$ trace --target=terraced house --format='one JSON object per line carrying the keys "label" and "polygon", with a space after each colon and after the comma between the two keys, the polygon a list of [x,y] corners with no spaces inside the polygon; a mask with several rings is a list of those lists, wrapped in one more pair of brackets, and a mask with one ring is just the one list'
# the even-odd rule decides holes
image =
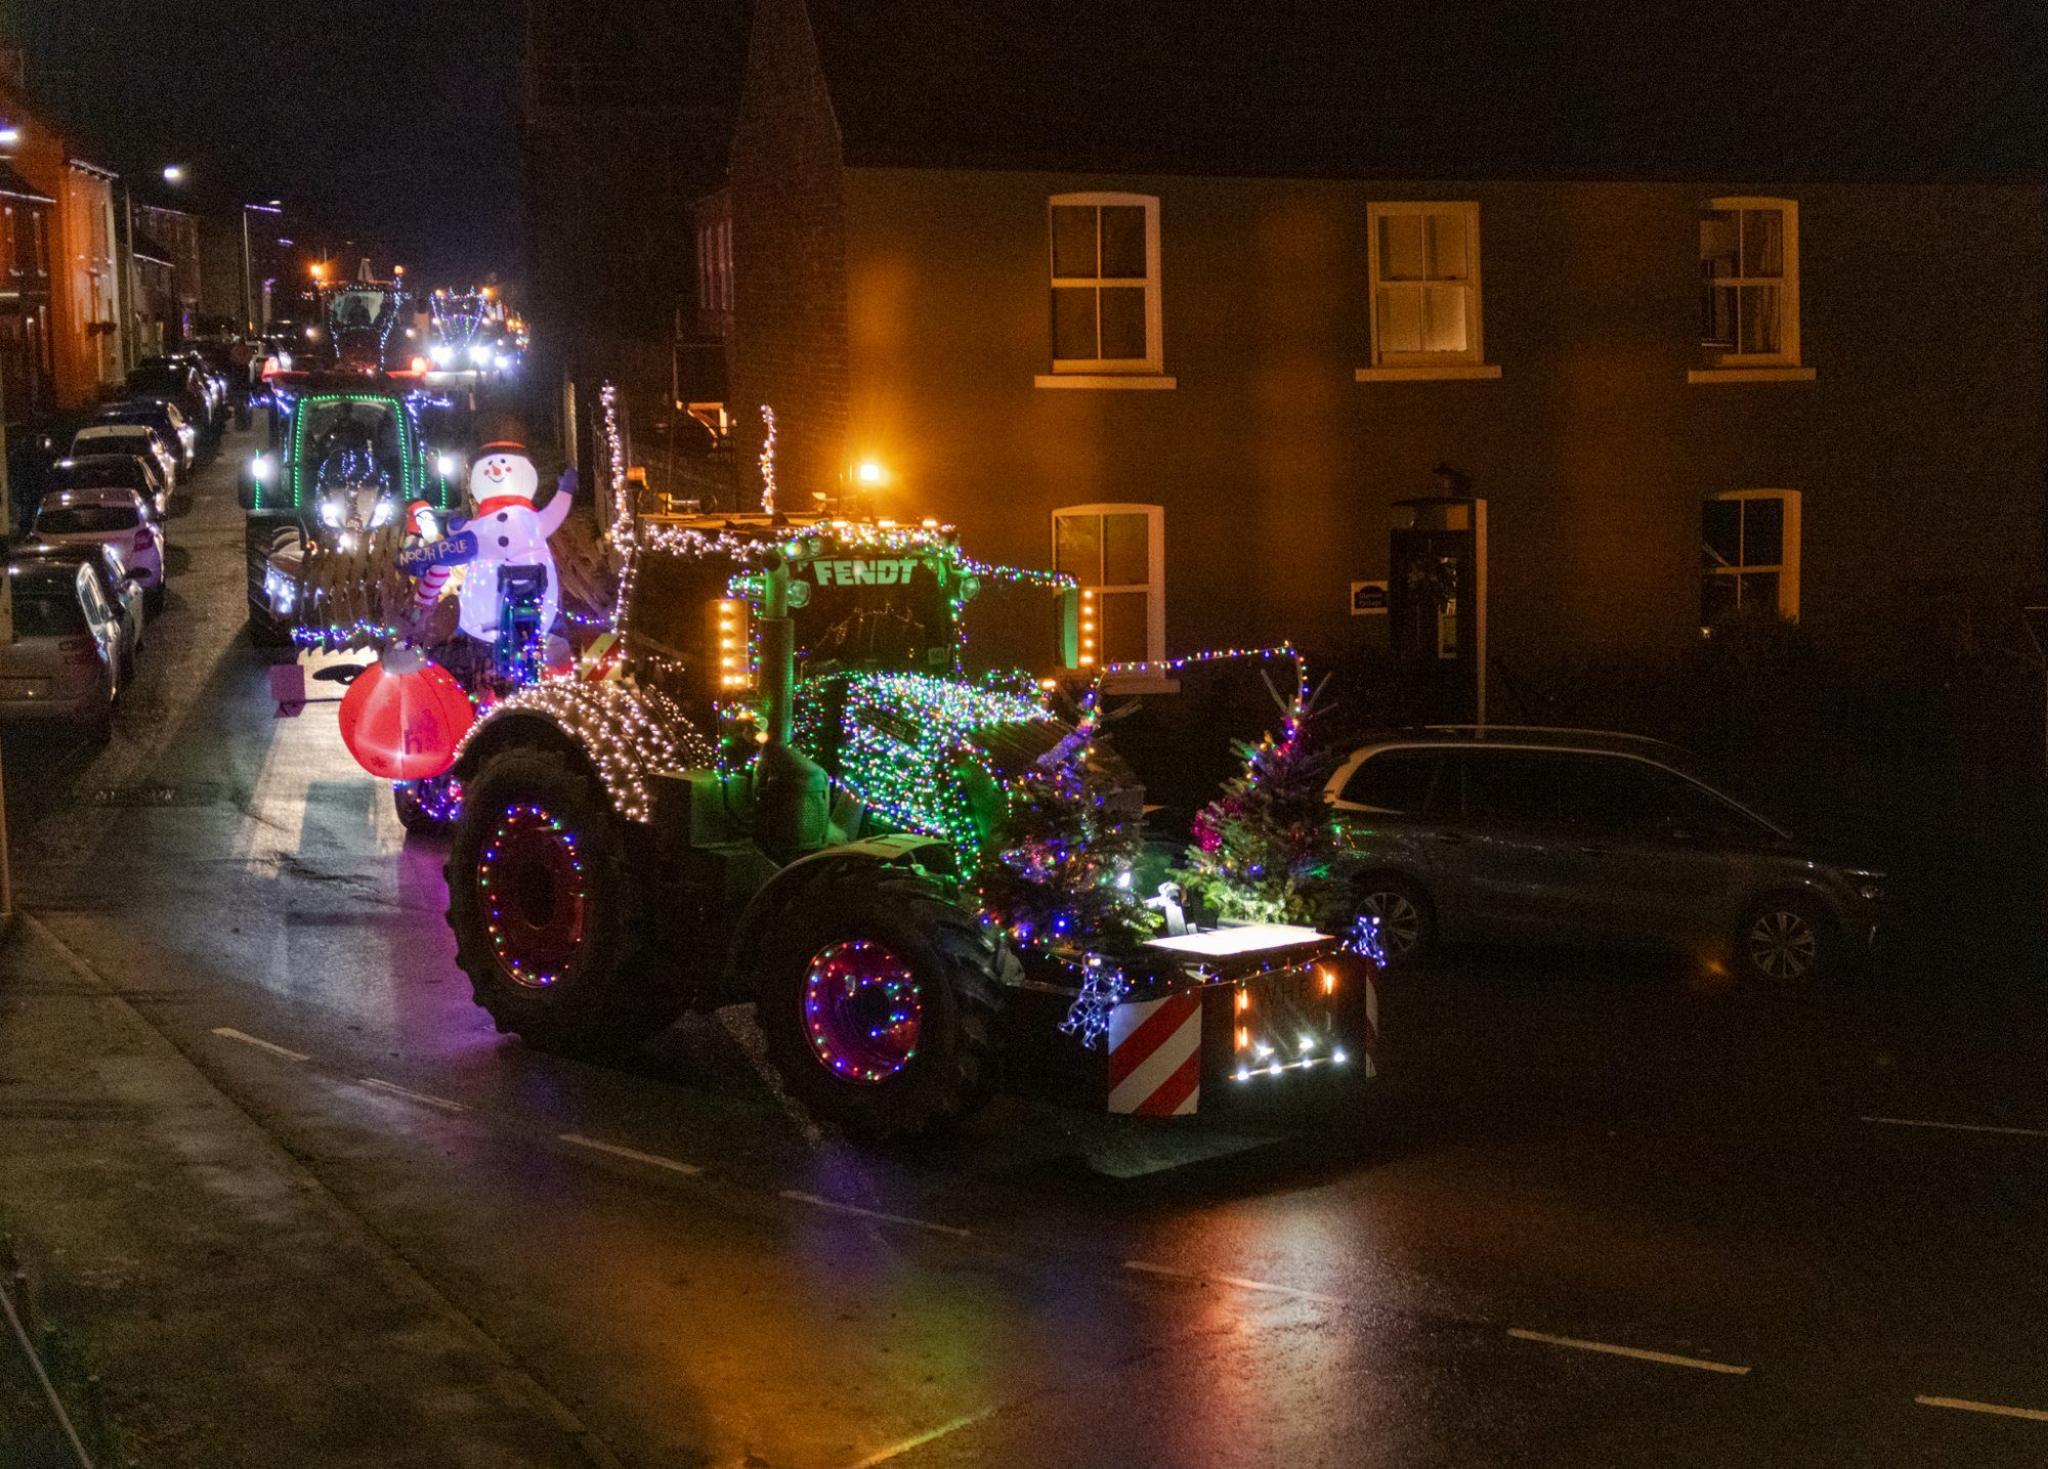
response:
{"label": "terraced house", "polygon": [[[1673,665],[1734,614],[1777,614],[1859,676],[1891,680],[1930,639],[1995,638],[2027,674],[2016,597],[2044,577],[2044,191],[2024,139],[2040,136],[2037,102],[1977,91],[1981,132],[2009,111],[2013,166],[1994,177],[1951,170],[1961,124],[1931,79],[1912,115],[1829,113],[1816,95],[1760,96],[1751,126],[1705,126],[1740,57],[1663,77],[1603,77],[1589,40],[1561,27],[1387,42],[1353,6],[1279,26],[1269,14],[1168,39],[1082,5],[1006,8],[759,0],[727,189],[703,210],[742,434],[758,431],[752,405],[776,406],[785,482],[876,494],[877,509],[955,519],[989,556],[1065,565],[1100,590],[1105,660],[1290,636],[1322,651],[1399,653],[1428,711],[1515,716],[1502,698],[1590,664]],[[1815,49],[1817,67],[1854,67],[1854,44],[1820,26],[1773,43]],[[1528,85],[1474,96],[1463,74],[1512,74],[1519,55]]]}

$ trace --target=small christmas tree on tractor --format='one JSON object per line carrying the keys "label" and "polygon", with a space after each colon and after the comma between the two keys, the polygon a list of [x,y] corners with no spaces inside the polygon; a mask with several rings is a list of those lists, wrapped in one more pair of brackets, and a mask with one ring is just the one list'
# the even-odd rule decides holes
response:
{"label": "small christmas tree on tractor", "polygon": [[1332,870],[1337,853],[1336,829],[1324,799],[1324,786],[1333,765],[1308,737],[1317,694],[1307,687],[1305,666],[1295,658],[1293,692],[1283,695],[1268,677],[1267,686],[1282,714],[1280,730],[1235,745],[1244,766],[1217,798],[1197,811],[1181,880],[1188,896],[1220,921],[1282,923],[1314,927],[1349,921],[1343,913],[1344,887]]}

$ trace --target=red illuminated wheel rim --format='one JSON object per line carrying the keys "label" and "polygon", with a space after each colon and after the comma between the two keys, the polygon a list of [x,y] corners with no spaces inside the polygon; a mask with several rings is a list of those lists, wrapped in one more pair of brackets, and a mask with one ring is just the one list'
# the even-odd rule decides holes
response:
{"label": "red illuminated wheel rim", "polygon": [[885,946],[868,940],[847,940],[827,946],[812,957],[804,978],[802,998],[804,1027],[811,1049],[821,1064],[842,1080],[861,1085],[882,1084],[902,1071],[916,1055],[924,1015],[921,989],[912,968]]}
{"label": "red illuminated wheel rim", "polygon": [[477,872],[479,895],[496,964],[508,979],[524,987],[545,988],[559,980],[583,943],[588,899],[586,875],[575,835],[540,806],[517,804],[507,807],[485,841]]}

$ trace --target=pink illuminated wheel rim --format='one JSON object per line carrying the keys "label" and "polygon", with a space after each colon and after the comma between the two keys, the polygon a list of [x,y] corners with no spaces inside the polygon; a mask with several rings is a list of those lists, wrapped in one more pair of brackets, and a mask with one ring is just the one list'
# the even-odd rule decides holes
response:
{"label": "pink illuminated wheel rim", "polygon": [[921,988],[912,968],[884,945],[868,940],[845,940],[818,951],[807,965],[802,988],[803,1023],[806,1036],[817,1060],[838,1078],[859,1085],[879,1085],[900,1074],[916,1055],[925,1013]]}
{"label": "pink illuminated wheel rim", "polygon": [[478,894],[496,964],[509,980],[530,988],[546,988],[558,981],[583,945],[588,905],[588,883],[575,835],[540,805],[516,804],[507,807],[487,837],[477,869]]}

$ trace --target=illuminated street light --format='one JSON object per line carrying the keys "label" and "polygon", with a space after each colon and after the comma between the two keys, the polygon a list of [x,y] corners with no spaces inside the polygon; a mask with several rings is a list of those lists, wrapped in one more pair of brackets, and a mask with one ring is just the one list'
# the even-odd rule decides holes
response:
{"label": "illuminated street light", "polygon": [[866,488],[877,488],[887,483],[888,475],[884,466],[874,459],[864,459],[856,466],[855,475],[857,483]]}
{"label": "illuminated street light", "polygon": [[187,177],[187,170],[183,165],[173,163],[164,166],[161,172],[163,180],[167,184],[175,186],[183,184]]}

